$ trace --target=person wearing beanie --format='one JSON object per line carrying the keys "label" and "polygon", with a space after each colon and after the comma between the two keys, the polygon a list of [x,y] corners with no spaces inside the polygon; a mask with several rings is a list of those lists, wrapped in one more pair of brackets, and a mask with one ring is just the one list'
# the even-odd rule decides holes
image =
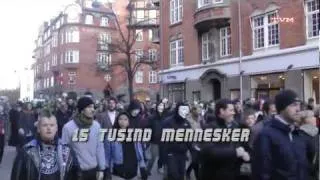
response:
{"label": "person wearing beanie", "polygon": [[[65,144],[69,144],[75,152],[78,161],[79,167],[79,179],[86,180],[102,180],[106,164],[104,145],[102,141],[100,141],[100,132],[101,128],[99,123],[96,121],[94,121],[94,103],[92,99],[88,97],[83,97],[79,99],[77,106],[77,110],[78,112],[74,119],[70,121],[63,127],[62,134],[62,140]],[[76,135],[79,129],[89,129],[88,134],[88,139],[84,142],[74,141],[74,139],[78,139]],[[78,133],[78,137],[82,135]]]}
{"label": "person wearing beanie", "polygon": [[291,179],[300,180],[305,180],[309,178],[307,151],[307,142],[303,139],[302,132],[294,126],[300,122],[300,101],[297,94],[291,90],[283,90],[278,93],[275,98],[275,102],[277,113],[271,120],[269,124],[262,129],[253,143],[252,171],[254,180],[267,180],[280,179],[287,180]]}

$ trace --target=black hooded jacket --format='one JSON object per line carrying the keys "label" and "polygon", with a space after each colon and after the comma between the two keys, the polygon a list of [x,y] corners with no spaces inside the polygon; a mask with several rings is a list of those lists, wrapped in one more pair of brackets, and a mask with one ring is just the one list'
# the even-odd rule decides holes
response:
{"label": "black hooded jacket", "polygon": [[[165,118],[165,112],[163,112],[160,114],[156,108],[156,109],[152,115],[148,118],[148,124],[147,128],[150,128],[152,130],[151,143],[158,144],[159,144],[161,140],[162,130],[162,125],[163,121]],[[158,103],[156,107],[158,107],[159,105]]]}
{"label": "black hooded jacket", "polygon": [[[229,180],[235,180],[240,174],[240,166],[243,161],[238,158],[236,154],[236,148],[242,145],[238,143],[232,142],[210,142],[206,143],[202,143],[201,147],[200,160],[201,167],[200,172],[201,179],[204,180],[220,179]],[[207,128],[213,128],[211,129],[222,128],[228,128],[225,124],[223,119],[217,117],[215,121],[208,124]],[[238,122],[232,121],[230,129],[239,128]]]}
{"label": "black hooded jacket", "polygon": [[[130,125],[131,125],[136,128],[142,128],[141,125],[141,112],[142,108],[141,110],[141,105],[139,101],[135,100],[134,100],[132,101],[131,101],[128,107],[127,112],[128,112],[130,116],[129,115],[130,121]],[[139,109],[140,111],[140,113],[135,117],[132,116],[131,113],[132,110],[136,110],[134,109]]]}
{"label": "black hooded jacket", "polygon": [[[173,115],[164,120],[162,128],[163,126],[163,128],[176,129],[174,130],[181,129],[190,129],[191,127],[190,123],[185,119],[180,116],[178,112],[180,106],[188,106],[188,105],[181,103],[179,103],[176,108]],[[175,154],[186,155],[186,154],[189,149],[192,154],[194,151],[192,144],[193,143],[185,142],[165,142],[164,145],[164,151],[166,156],[169,154]]]}

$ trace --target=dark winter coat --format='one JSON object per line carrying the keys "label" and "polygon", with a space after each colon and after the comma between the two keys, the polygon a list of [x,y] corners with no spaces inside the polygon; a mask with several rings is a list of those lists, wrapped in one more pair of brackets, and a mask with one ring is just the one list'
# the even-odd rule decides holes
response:
{"label": "dark winter coat", "polygon": [[[0,114],[0,135],[5,135],[3,134],[2,134],[2,130],[6,130],[5,126],[8,120],[8,116],[5,114]],[[6,131],[5,133],[7,133]]]}
{"label": "dark winter coat", "polygon": [[[281,122],[277,119],[273,119],[270,121],[270,125],[264,127],[254,143],[253,148],[252,167],[253,179],[256,180],[307,180],[309,176],[308,171],[307,147],[306,142],[301,134],[301,131],[296,130],[292,131],[290,127]],[[289,133],[292,132],[292,142],[290,139]]]}
{"label": "dark winter coat", "polygon": [[163,115],[160,115],[156,110],[155,113],[150,116],[148,120],[148,128],[152,129],[151,141],[150,142],[154,144],[159,144],[161,139],[162,131],[162,124],[164,119]]}
{"label": "dark winter coat", "polygon": [[[235,180],[240,174],[240,167],[243,161],[237,157],[236,152],[236,148],[244,145],[239,143],[233,142],[223,142],[219,143],[215,142],[210,142],[208,143],[204,143],[201,145],[200,160],[200,167],[201,165],[200,172],[201,180]],[[211,129],[222,128],[227,128],[227,127],[222,119],[216,117],[216,121],[212,122],[213,123],[207,125],[207,128],[213,128]],[[237,122],[233,121],[230,128],[239,128],[239,124]]]}
{"label": "dark winter coat", "polygon": [[11,135],[9,141],[9,145],[12,146],[17,146],[19,143],[18,126],[18,124],[21,112],[16,111],[18,110],[12,109],[11,109],[9,113],[9,119],[11,126]]}
{"label": "dark winter coat", "polygon": [[[142,124],[141,122],[142,116],[141,112],[142,110],[140,102],[138,100],[134,100],[132,101],[131,101],[127,109],[128,114],[129,112],[130,117],[129,117],[130,119],[130,123],[133,127],[138,128],[142,128]],[[139,109],[140,111],[140,113],[135,117],[132,116],[131,113],[132,110],[136,110],[134,109]]]}
{"label": "dark winter coat", "polygon": [[[41,163],[40,158],[40,145],[38,140],[33,140],[25,145],[19,152],[17,156],[14,161],[14,164],[12,170],[11,176],[11,180],[39,180],[40,173],[39,171]],[[72,179],[75,174],[76,170],[73,165],[75,159],[71,149],[66,145],[61,144],[61,142],[57,142],[58,157],[60,157],[58,161],[60,169],[60,180],[68,180]]]}
{"label": "dark winter coat", "polygon": [[[192,143],[188,142],[165,142],[167,143],[163,143],[163,152],[165,157],[164,158],[165,163],[167,163],[168,157],[168,155],[178,155],[181,157],[185,156],[185,159],[187,154],[188,149],[192,155],[193,154],[195,153],[194,145]],[[179,106],[182,106],[182,103],[177,105],[176,109],[174,111],[174,115],[171,116],[165,119],[162,124],[162,128],[175,129],[175,130],[180,129],[191,129],[191,126],[187,119],[182,118],[178,113]]]}
{"label": "dark winter coat", "polygon": [[304,139],[307,143],[307,157],[309,162],[310,176],[310,180],[318,180],[319,172],[319,140],[318,131],[317,127],[315,127],[311,125],[304,125],[300,127],[301,132],[302,130],[302,135]]}
{"label": "dark winter coat", "polygon": [[56,116],[58,127],[58,135],[61,139],[62,135],[62,130],[64,125],[70,120],[71,116],[71,115],[68,111],[64,112],[63,112],[59,109],[56,114]]}

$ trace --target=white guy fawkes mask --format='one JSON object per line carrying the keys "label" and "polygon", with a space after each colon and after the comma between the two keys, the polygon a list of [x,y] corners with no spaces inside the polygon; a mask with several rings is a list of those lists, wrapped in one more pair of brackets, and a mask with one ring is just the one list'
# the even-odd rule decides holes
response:
{"label": "white guy fawkes mask", "polygon": [[180,116],[185,119],[190,112],[190,110],[188,106],[180,106],[178,110],[178,112],[179,116]]}
{"label": "white guy fawkes mask", "polygon": [[157,109],[159,113],[163,113],[164,109],[164,105],[165,104],[161,103],[159,104]]}

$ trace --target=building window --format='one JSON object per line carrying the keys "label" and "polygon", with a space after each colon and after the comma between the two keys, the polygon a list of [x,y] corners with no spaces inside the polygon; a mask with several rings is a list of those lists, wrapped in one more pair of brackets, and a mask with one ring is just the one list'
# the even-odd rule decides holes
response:
{"label": "building window", "polygon": [[306,0],[306,21],[307,37],[310,38],[316,37],[319,36],[319,25],[320,17],[319,19],[320,14],[319,5],[320,7],[319,0]]}
{"label": "building window", "polygon": [[198,8],[199,8],[210,5],[212,4],[212,0],[198,0]]}
{"label": "building window", "polygon": [[201,38],[202,44],[202,61],[209,61],[213,54],[213,42],[212,33],[210,32],[206,32],[208,33],[203,33]]}
{"label": "building window", "polygon": [[143,41],[143,30],[141,29],[136,29],[136,41]]}
{"label": "building window", "polygon": [[69,85],[73,85],[76,84],[76,76],[77,76],[76,72],[68,72],[68,76],[69,80],[68,83]]}
{"label": "building window", "polygon": [[135,52],[135,57],[136,61],[139,61],[143,59],[143,55],[144,53],[142,49],[136,49]]}
{"label": "building window", "polygon": [[65,54],[65,63],[79,63],[79,51],[72,50],[74,51],[67,51]]}
{"label": "building window", "polygon": [[57,66],[57,54],[53,54],[52,59],[52,66]]}
{"label": "building window", "polygon": [[135,82],[139,84],[143,83],[143,71],[137,71],[135,75]]}
{"label": "building window", "polygon": [[150,71],[149,74],[149,83],[152,84],[157,83],[157,72],[155,71]]}
{"label": "building window", "polygon": [[58,43],[58,38],[57,34],[54,34],[53,36],[52,43],[52,47],[57,47]]}
{"label": "building window", "polygon": [[149,56],[149,60],[152,61],[156,61],[157,54],[157,50],[155,49],[149,49],[148,52]]}
{"label": "building window", "polygon": [[64,44],[64,33],[62,32],[60,36],[60,44]]}
{"label": "building window", "polygon": [[221,57],[222,57],[226,56],[231,55],[231,31],[230,27],[224,27],[226,28],[221,28],[220,31],[220,53]]}
{"label": "building window", "polygon": [[111,43],[111,35],[108,33],[101,33],[99,39],[100,43],[102,44],[106,44]]}
{"label": "building window", "polygon": [[108,17],[102,17],[101,19],[100,26],[106,27],[109,26],[109,21]]}
{"label": "building window", "polygon": [[80,36],[79,30],[76,28],[71,28],[67,30],[66,33],[66,43],[78,43],[80,38],[79,36]]}
{"label": "building window", "polygon": [[100,53],[99,52],[97,61],[102,64],[104,64],[111,65],[112,61],[111,56],[112,58],[111,54],[104,53]]}
{"label": "building window", "polygon": [[48,61],[47,64],[47,69],[49,72],[50,68],[50,61]]}
{"label": "building window", "polygon": [[85,18],[85,24],[88,24],[89,25],[93,24],[93,16],[91,15],[86,15]]}
{"label": "building window", "polygon": [[185,87],[185,83],[172,83],[174,84],[169,84],[168,93],[169,91],[169,101],[172,102],[181,102],[185,101],[185,96],[186,92]]}
{"label": "building window", "polygon": [[51,87],[55,86],[54,85],[54,78],[55,77],[51,76]]}
{"label": "building window", "polygon": [[183,64],[184,60],[184,48],[183,41],[184,40],[180,39],[178,40],[177,40],[170,42],[170,64],[173,65],[179,65]]}
{"label": "building window", "polygon": [[173,24],[177,23],[181,21],[182,21],[183,13],[183,0],[170,0],[170,23]]}
{"label": "building window", "polygon": [[60,64],[64,64],[64,53],[62,53],[60,59]]}
{"label": "building window", "polygon": [[153,39],[153,31],[154,30],[150,29],[148,31],[148,37],[149,41],[152,41]]}
{"label": "building window", "polygon": [[254,49],[265,48],[275,46],[279,44],[279,22],[275,21],[275,20],[278,16],[276,12],[271,12],[271,13],[253,18],[253,39]]}
{"label": "building window", "polygon": [[192,94],[193,102],[197,101],[197,102],[201,101],[201,95],[200,91],[193,91]]}

